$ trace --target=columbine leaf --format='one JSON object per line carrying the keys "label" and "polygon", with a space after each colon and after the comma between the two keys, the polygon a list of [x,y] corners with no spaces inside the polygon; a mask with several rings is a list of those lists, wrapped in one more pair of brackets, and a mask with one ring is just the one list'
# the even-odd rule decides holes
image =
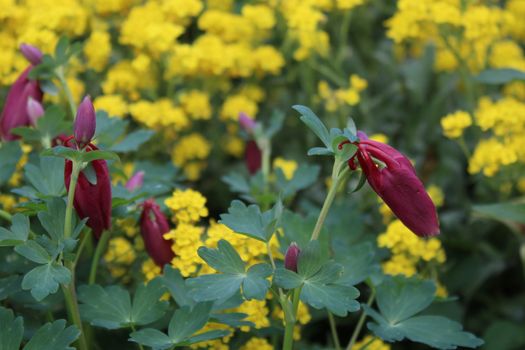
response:
{"label": "columbine leaf", "polygon": [[237,172],[231,172],[221,178],[221,180],[225,183],[230,186],[230,191],[243,194],[250,194],[251,190],[250,185],[245,177],[241,173]]}
{"label": "columbine leaf", "polygon": [[331,147],[330,142],[330,136],[328,130],[322,122],[312,110],[307,107],[300,105],[296,105],[292,107],[292,108],[299,112],[301,115],[300,119],[314,132],[328,149]]}
{"label": "columbine leaf", "polygon": [[288,197],[303,189],[307,188],[313,184],[317,179],[320,171],[320,167],[316,165],[301,164],[294,173],[292,178],[289,181],[285,176],[281,169],[277,169],[276,173],[277,177],[277,184],[284,198]]}
{"label": "columbine leaf", "polygon": [[190,289],[195,301],[200,301],[225,300],[231,297],[237,293],[244,279],[244,275],[216,274],[208,274],[189,279],[185,282]]}
{"label": "columbine leaf", "polygon": [[209,318],[212,306],[212,303],[208,302],[209,303],[200,303],[196,305],[191,309],[188,307],[184,307],[176,310],[168,326],[168,334],[173,343],[179,343],[185,340],[199,330],[204,327]]}
{"label": "columbine leaf", "polygon": [[66,202],[61,198],[55,198],[50,199],[46,201],[47,207],[47,211],[42,211],[38,213],[38,217],[40,222],[48,234],[54,242],[61,242],[64,238],[64,220],[66,208]]}
{"label": "columbine leaf", "polygon": [[309,278],[319,271],[323,262],[321,254],[320,247],[318,240],[315,240],[308,243],[306,247],[303,248],[299,256],[297,266],[299,275]]}
{"label": "columbine leaf", "polygon": [[196,303],[192,298],[189,290],[186,285],[184,280],[179,270],[174,268],[169,265],[164,266],[164,274],[160,279],[167,288],[175,301],[179,306],[192,306]]}
{"label": "columbine leaf", "polygon": [[151,347],[155,349],[166,349],[173,346],[170,337],[164,333],[156,329],[151,328],[148,328],[137,331],[130,333],[130,340],[143,345]]}
{"label": "columbine leaf", "polygon": [[40,245],[34,241],[28,241],[21,245],[16,246],[14,250],[19,254],[23,256],[27,259],[39,264],[45,264],[51,261],[51,257],[47,251]]}
{"label": "columbine leaf", "polygon": [[7,298],[11,295],[21,290],[21,286],[20,285],[21,281],[21,277],[17,275],[12,275],[7,277],[3,278],[0,279],[0,301],[1,301]]}
{"label": "columbine leaf", "polygon": [[66,320],[58,320],[51,323],[47,323],[38,329],[31,339],[23,349],[24,350],[74,350],[74,347],[70,346],[80,335],[80,331],[74,326],[70,326],[66,328]]}
{"label": "columbine leaf", "polygon": [[132,305],[129,293],[125,290],[118,286],[103,287],[96,285],[83,286],[79,288],[79,300],[83,303],[79,306],[82,317],[94,325],[109,329],[114,329],[128,327],[132,325],[144,325],[155,321],[164,315],[168,305],[166,301],[158,301],[165,291],[160,280],[154,280],[144,286],[140,286],[136,291]]}
{"label": "columbine leaf", "polygon": [[23,317],[17,317],[16,320],[12,311],[12,310],[0,307],[0,348],[3,350],[19,350],[23,335],[24,330],[23,323]]}
{"label": "columbine leaf", "polygon": [[22,151],[19,142],[5,142],[0,145],[0,185],[1,185],[9,180],[16,169],[16,166],[19,160],[22,155]]}
{"label": "columbine leaf", "polygon": [[81,157],[81,161],[86,162],[90,162],[96,160],[102,159],[107,160],[112,160],[117,161],[120,159],[118,155],[114,152],[108,151],[94,150],[96,151],[84,152],[83,152]]}
{"label": "columbine leaf", "polygon": [[300,286],[304,281],[302,277],[296,273],[290,270],[283,268],[277,268],[274,275],[274,282],[276,285],[285,289],[294,289]]}
{"label": "columbine leaf", "polygon": [[29,219],[27,216],[20,214],[15,214],[12,218],[12,224],[10,230],[0,227],[0,246],[11,246],[21,244],[28,240],[27,239],[29,234]]}
{"label": "columbine leaf", "polygon": [[231,245],[230,243],[224,240],[219,240],[217,249],[202,247],[198,248],[198,255],[211,267],[218,271],[230,274],[242,274],[245,270],[245,265],[239,255]]}
{"label": "columbine leaf", "polygon": [[475,205],[472,209],[474,213],[482,217],[486,217],[506,223],[516,223],[525,224],[525,202],[504,202],[502,203],[489,204],[479,205]]}
{"label": "columbine leaf", "polygon": [[49,149],[47,149],[42,152],[41,151],[41,156],[51,156],[63,158],[68,159],[73,161],[77,161],[81,160],[83,152],[67,147],[59,145]]}
{"label": "columbine leaf", "polygon": [[38,301],[40,301],[49,295],[57,292],[60,284],[68,284],[71,279],[71,273],[66,267],[53,263],[49,263],[37,267],[28,272],[24,277],[21,285],[23,290],[30,290],[33,297]]}
{"label": "columbine leaf", "polygon": [[301,293],[301,300],[313,307],[319,309],[325,308],[337,316],[345,317],[348,312],[354,312],[360,309],[359,303],[355,300],[359,295],[359,291],[355,288],[334,284],[329,284],[313,283],[309,281],[305,281]]}
{"label": "columbine leaf", "polygon": [[344,266],[343,274],[338,282],[344,285],[351,286],[355,285],[365,280],[373,273],[380,269],[379,264],[374,262],[375,252],[373,246],[369,241],[361,244],[351,247],[342,255],[335,259]]}
{"label": "columbine leaf", "polygon": [[508,83],[515,80],[525,80],[525,72],[518,70],[510,68],[500,68],[498,69],[489,69],[485,70],[478,74],[475,78],[477,81],[486,84],[491,84],[495,85]]}
{"label": "columbine leaf", "polygon": [[123,153],[128,152],[137,151],[141,145],[148,141],[155,133],[154,131],[150,130],[138,130],[128,134],[124,139],[115,145],[111,146],[111,150],[115,152],[121,152]]}
{"label": "columbine leaf", "polygon": [[242,284],[243,293],[248,300],[253,299],[263,300],[271,284],[266,278],[272,274],[272,269],[270,265],[263,263],[251,266],[248,270],[247,275]]}
{"label": "columbine leaf", "polygon": [[259,206],[255,205],[246,206],[244,203],[238,200],[233,200],[227,214],[221,214],[221,218],[220,222],[236,232],[243,234],[255,239],[265,242],[270,240],[277,227],[282,211],[282,203],[278,202],[271,210],[261,213]]}
{"label": "columbine leaf", "polygon": [[40,157],[40,166],[38,167],[32,164],[27,164],[25,168],[25,176],[41,196],[46,197],[60,197],[65,191],[64,181],[63,177],[64,171],[64,159],[55,157]]}

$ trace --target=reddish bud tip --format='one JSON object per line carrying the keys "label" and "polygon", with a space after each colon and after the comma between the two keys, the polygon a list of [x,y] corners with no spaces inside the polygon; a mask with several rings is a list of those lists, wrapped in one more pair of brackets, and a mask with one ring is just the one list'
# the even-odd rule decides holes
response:
{"label": "reddish bud tip", "polygon": [[139,188],[143,186],[145,172],[144,171],[140,171],[136,173],[128,180],[128,181],[125,186],[125,187],[128,191],[132,192]]}
{"label": "reddish bud tip", "polygon": [[288,248],[285,255],[284,262],[285,268],[292,271],[297,272],[297,267],[298,257],[301,251],[298,245],[294,242],[292,242]]}
{"label": "reddish bud tip", "polygon": [[255,174],[261,167],[262,161],[262,153],[257,144],[254,140],[247,141],[245,152],[245,162],[248,170],[251,175]]}
{"label": "reddish bud tip", "polygon": [[30,96],[27,102],[27,115],[28,113],[30,123],[34,126],[36,126],[37,120],[44,115],[45,112],[43,107],[41,103]]}
{"label": "reddish bud tip", "polygon": [[77,113],[74,124],[74,136],[78,146],[81,148],[85,147],[92,139],[95,133],[96,127],[96,115],[94,107],[91,100],[89,96],[86,96],[80,104]]}
{"label": "reddish bud tip", "polygon": [[256,125],[255,121],[251,118],[245,113],[244,112],[240,112],[239,115],[239,123],[244,130],[249,133],[252,133]]}
{"label": "reddish bud tip", "polygon": [[37,65],[41,63],[43,55],[41,51],[36,47],[28,44],[21,44],[20,46],[20,50],[21,52],[28,61],[33,65]]}

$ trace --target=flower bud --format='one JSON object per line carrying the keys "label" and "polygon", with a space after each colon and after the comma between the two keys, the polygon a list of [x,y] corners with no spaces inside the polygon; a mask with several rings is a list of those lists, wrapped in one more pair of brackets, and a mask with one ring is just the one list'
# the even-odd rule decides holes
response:
{"label": "flower bud", "polygon": [[74,124],[74,134],[75,140],[80,148],[84,148],[84,146],[90,143],[95,133],[96,127],[96,115],[94,107],[91,100],[89,96],[86,96],[80,104],[77,113]]}
{"label": "flower bud", "polygon": [[136,173],[128,180],[128,181],[125,186],[125,187],[128,191],[132,192],[141,187],[142,187],[144,180],[144,175],[145,175],[144,171],[140,171]]}
{"label": "flower bud", "polygon": [[[356,155],[359,163],[371,187],[383,200],[404,225],[420,237],[439,235],[439,223],[435,206],[425,189],[409,159],[391,146],[375,141],[367,139],[365,134],[361,132]],[[380,168],[375,163],[373,158],[383,162],[385,166]],[[352,166],[353,159],[348,163]]]}
{"label": "flower bud", "polygon": [[[91,228],[95,237],[99,239],[103,231],[110,228],[111,224],[112,194],[111,196],[111,182],[108,167],[106,161],[102,159],[90,161],[89,165],[93,170],[96,177],[96,181],[91,182],[82,170],[79,175],[74,198],[74,207],[78,215],[81,219],[88,218],[87,226]],[[64,176],[66,189],[69,192],[70,183],[72,171],[72,162],[66,159]],[[84,148],[88,152],[98,150],[96,146],[89,144]],[[67,147],[72,147],[71,142],[72,136],[63,143]]]}
{"label": "flower bud", "polygon": [[36,47],[28,44],[21,44],[20,46],[20,50],[21,52],[28,61],[33,65],[37,65],[41,63],[43,55],[41,51]]}
{"label": "flower bud", "polygon": [[297,272],[297,267],[298,257],[301,251],[297,244],[293,241],[288,248],[285,255],[284,262],[285,268],[292,271]]}
{"label": "flower bud", "polygon": [[45,112],[43,107],[41,103],[30,96],[27,102],[27,112],[31,125],[36,126],[37,122],[38,119],[43,116]]}
{"label": "flower bud", "polygon": [[262,161],[262,153],[257,144],[254,140],[249,140],[246,145],[245,156],[245,162],[248,170],[251,175],[255,174],[261,167]]}
{"label": "flower bud", "polygon": [[143,238],[146,250],[157,265],[162,267],[166,264],[170,263],[175,255],[171,248],[172,242],[163,238],[163,235],[170,230],[167,218],[161,211],[159,206],[155,203],[154,199],[148,199],[143,204],[143,210],[141,214],[140,221],[141,234]]}
{"label": "flower bud", "polygon": [[245,113],[244,112],[240,112],[239,115],[239,123],[244,130],[249,133],[252,133],[256,125],[255,121],[251,118]]}

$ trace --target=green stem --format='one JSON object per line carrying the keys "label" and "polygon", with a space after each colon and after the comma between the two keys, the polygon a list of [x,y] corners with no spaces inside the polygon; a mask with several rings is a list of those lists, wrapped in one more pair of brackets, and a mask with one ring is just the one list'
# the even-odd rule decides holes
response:
{"label": "green stem", "polygon": [[338,334],[337,331],[335,319],[332,313],[330,312],[328,312],[328,317],[333,340],[336,350],[341,350],[341,347]]}
{"label": "green stem", "polygon": [[76,294],[75,290],[74,277],[74,273],[71,278],[71,282],[67,285],[62,285],[62,288],[66,305],[70,319],[80,331],[80,336],[77,342],[79,350],[89,350],[85,336],[82,326],[82,322],[80,316]]}
{"label": "green stem", "polygon": [[96,277],[98,265],[100,259],[103,252],[104,252],[108,242],[111,235],[109,230],[107,230],[102,233],[100,240],[98,241],[96,249],[93,257],[88,282],[90,286],[96,282]]}
{"label": "green stem", "polygon": [[[283,345],[282,350],[293,350],[293,337],[294,327],[296,322],[296,318],[299,302],[299,298],[301,290],[300,286],[299,288],[294,289],[292,299],[293,297],[293,308],[292,313],[293,311],[293,317],[285,317],[285,331]],[[286,311],[283,309],[284,313]]]}
{"label": "green stem", "polygon": [[361,346],[359,350],[365,350],[378,338],[374,337],[367,342],[368,343],[363,344],[363,346]]}
{"label": "green stem", "polygon": [[[311,240],[317,240],[323,225],[336,194],[341,180],[348,174],[349,168],[344,163],[342,164],[336,161],[334,165],[332,176],[332,183],[329,190],[324,202],[320,213],[313,231],[311,236]],[[341,166],[344,166],[344,170],[340,171]]]}
{"label": "green stem", "polygon": [[66,96],[70,110],[72,114],[72,118],[74,119],[76,115],[76,104],[73,97],[72,93],[69,87],[66,79],[64,75],[64,72],[63,67],[59,67],[56,72],[57,78],[58,78]]}
{"label": "green stem", "polygon": [[75,259],[73,263],[73,267],[75,268],[77,264],[85,245],[91,235],[91,230],[88,230],[84,235],[81,240],[79,247],[76,254]]}
{"label": "green stem", "polygon": [[78,177],[81,169],[81,165],[77,162],[73,161],[72,170],[69,187],[69,191],[67,199],[67,203],[65,215],[64,232],[64,238],[66,239],[70,238],[73,230],[72,225],[72,220],[73,206],[76,189],[76,186],[78,181]]}
{"label": "green stem", "polygon": [[0,218],[1,218],[7,221],[11,222],[12,218],[12,215],[6,211],[2,210],[0,210]]}
{"label": "green stem", "polygon": [[[358,336],[364,324],[364,322],[366,318],[366,314],[363,310],[349,342],[348,347],[347,345],[346,350],[351,350],[353,346],[354,346]],[[371,293],[367,302],[367,305],[370,306],[373,302],[375,298],[375,289],[372,288]]]}
{"label": "green stem", "polygon": [[467,145],[463,136],[462,136],[458,139],[458,143],[467,160],[469,160],[471,156],[471,154],[469,150]]}
{"label": "green stem", "polygon": [[[136,329],[134,325],[132,323],[130,327],[134,333],[135,331],[136,333]],[[143,346],[141,345],[143,344],[137,343],[138,346],[140,350],[144,350]]]}

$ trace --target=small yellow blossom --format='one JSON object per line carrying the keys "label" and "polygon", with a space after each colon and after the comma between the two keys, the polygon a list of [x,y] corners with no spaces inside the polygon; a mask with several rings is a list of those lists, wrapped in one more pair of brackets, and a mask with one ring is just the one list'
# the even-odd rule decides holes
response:
{"label": "small yellow blossom", "polygon": [[134,262],[135,258],[135,252],[130,242],[126,239],[122,237],[115,237],[110,240],[107,250],[104,256],[104,260],[108,263],[108,267],[110,272],[113,277],[121,277],[127,274],[130,265]]}
{"label": "small yellow blossom", "polygon": [[458,138],[462,136],[464,129],[472,125],[472,119],[469,113],[462,111],[457,111],[457,112],[450,114],[446,116],[441,119],[441,124],[443,131],[444,135],[449,138]]}
{"label": "small yellow blossom", "polygon": [[96,98],[93,103],[96,110],[103,110],[107,112],[109,116],[123,118],[128,112],[128,106],[124,98],[120,95],[103,95]]}
{"label": "small yellow blossom", "polygon": [[279,157],[278,157],[274,159],[273,164],[274,169],[280,169],[283,173],[285,177],[287,180],[291,180],[298,166],[297,162],[293,160],[287,160],[283,158]]}
{"label": "small yellow blossom", "polygon": [[191,224],[179,223],[176,228],[171,230],[163,236],[167,240],[173,240],[172,249],[176,256],[172,260],[171,265],[175,268],[179,269],[183,277],[187,277],[196,272],[199,265],[203,263],[197,252],[198,248],[202,245],[201,236],[204,230],[200,227],[194,226]]}
{"label": "small yellow blossom", "polygon": [[166,206],[174,212],[173,219],[174,223],[196,223],[202,218],[208,216],[208,210],[205,205],[206,203],[206,198],[200,193],[191,189],[183,190],[178,189],[173,192],[172,196],[166,199],[165,202]]}

